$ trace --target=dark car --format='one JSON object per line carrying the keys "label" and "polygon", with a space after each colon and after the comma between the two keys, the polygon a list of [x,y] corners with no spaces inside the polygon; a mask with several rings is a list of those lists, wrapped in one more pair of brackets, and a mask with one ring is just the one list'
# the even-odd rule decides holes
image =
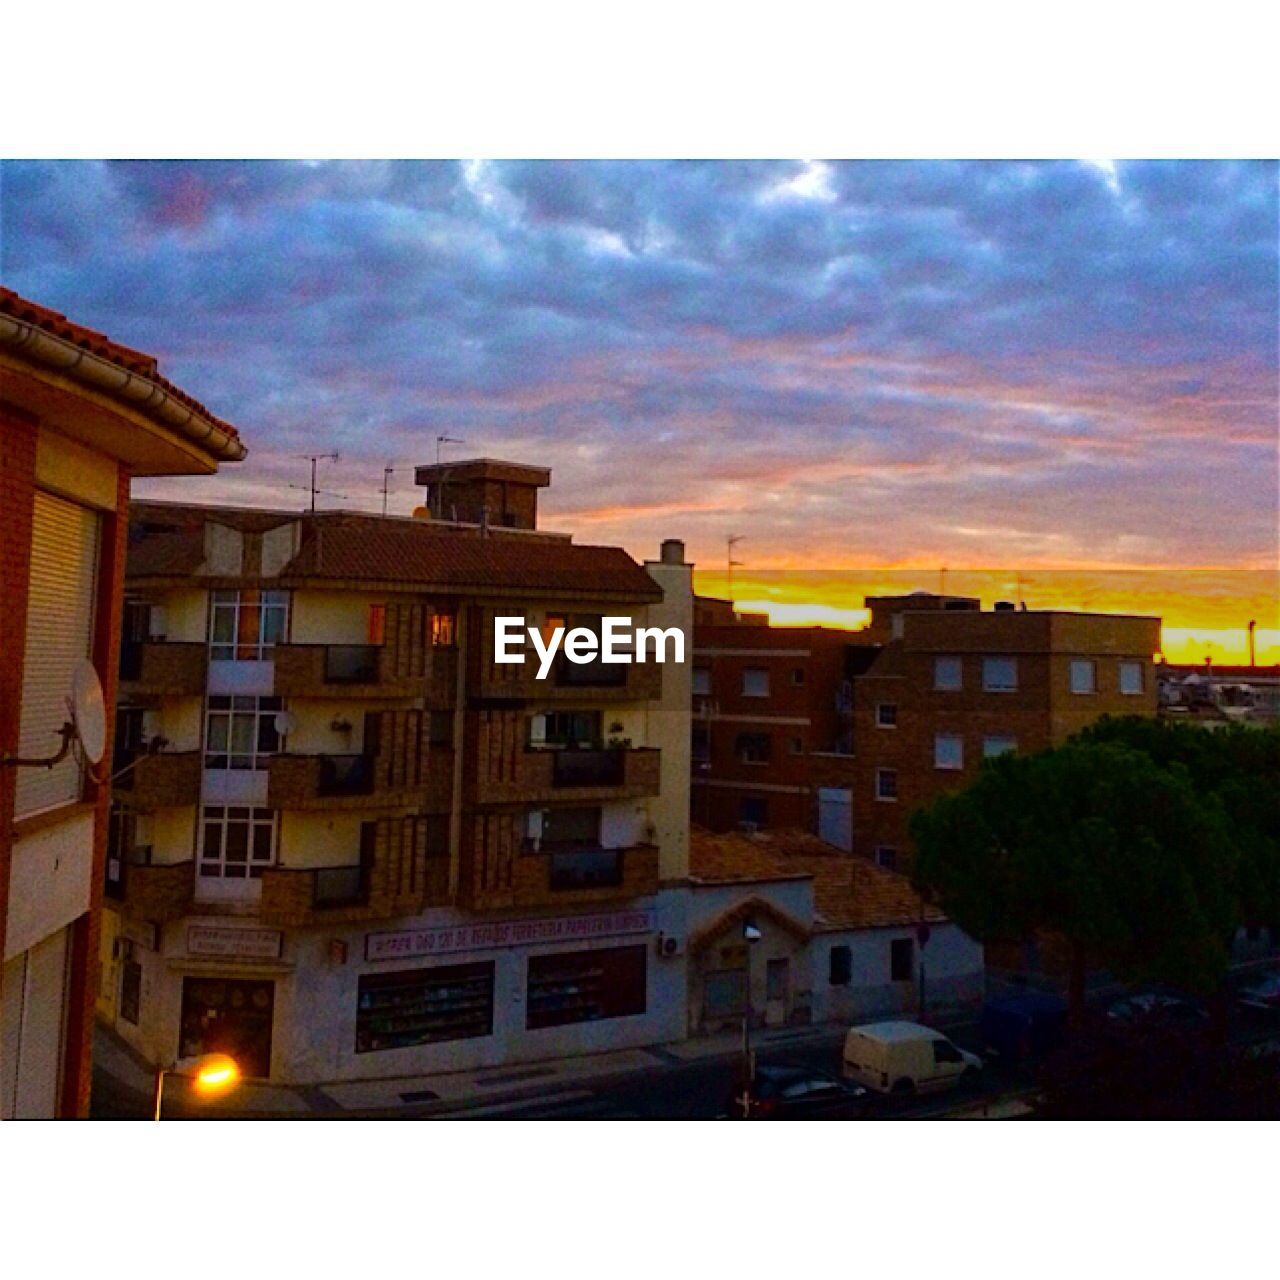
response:
{"label": "dark car", "polygon": [[1280,971],[1272,971],[1250,979],[1237,989],[1236,998],[1238,1003],[1248,1010],[1280,1014]]}
{"label": "dark car", "polygon": [[[762,1066],[757,1068],[751,1091],[750,1117],[762,1119],[852,1118],[864,1114],[867,1091],[863,1088],[822,1072],[798,1067]],[[742,1119],[742,1092],[740,1083],[729,1102],[729,1115]]]}
{"label": "dark car", "polygon": [[1146,991],[1131,994],[1113,1001],[1106,1010],[1106,1016],[1111,1022],[1129,1026],[1135,1026],[1156,1022],[1171,1026],[1185,1027],[1189,1030],[1202,1030],[1209,1021],[1207,1010],[1198,1003],[1185,997],[1164,992]]}
{"label": "dark car", "polygon": [[1006,1061],[1012,1062],[1042,1056],[1059,1047],[1065,1041],[1068,1012],[1067,1002],[1055,994],[1027,991],[987,1001],[982,1011],[981,1028],[985,1049]]}

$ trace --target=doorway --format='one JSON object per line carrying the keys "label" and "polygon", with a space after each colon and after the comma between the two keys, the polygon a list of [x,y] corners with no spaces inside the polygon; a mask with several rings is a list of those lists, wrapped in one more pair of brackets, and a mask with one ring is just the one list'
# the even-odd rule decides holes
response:
{"label": "doorway", "polygon": [[183,984],[179,1058],[191,1057],[213,1052],[225,1053],[235,1059],[244,1075],[249,1077],[268,1078],[270,1074],[275,981],[268,979],[243,979],[186,977]]}

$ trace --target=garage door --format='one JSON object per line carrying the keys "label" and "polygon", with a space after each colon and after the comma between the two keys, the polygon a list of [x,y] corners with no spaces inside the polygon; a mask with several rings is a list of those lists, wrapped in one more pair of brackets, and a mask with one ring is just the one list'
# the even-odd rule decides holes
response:
{"label": "garage door", "polygon": [[0,1118],[52,1118],[57,1116],[65,1019],[69,930],[62,929],[5,964],[0,992]]}

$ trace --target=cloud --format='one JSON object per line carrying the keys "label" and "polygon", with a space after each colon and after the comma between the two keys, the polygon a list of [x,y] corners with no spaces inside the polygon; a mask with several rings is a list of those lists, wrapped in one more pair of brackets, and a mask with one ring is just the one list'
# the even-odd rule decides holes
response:
{"label": "cloud", "polygon": [[466,450],[548,462],[556,475],[545,504],[550,522],[648,554],[660,536],[686,535],[696,556],[721,560],[725,533],[747,531],[756,562],[886,563],[966,556],[973,562],[1254,564],[1275,553],[1277,167],[1271,163],[600,162],[548,163],[8,163],[0,167],[0,275],[12,287],[161,358],[165,372],[244,430],[252,460],[211,479],[141,484],[148,493],[296,502],[301,453],[319,445],[343,450],[326,486],[374,508],[383,465],[398,462],[396,510],[410,508],[409,464],[432,458],[437,433],[465,437]]}

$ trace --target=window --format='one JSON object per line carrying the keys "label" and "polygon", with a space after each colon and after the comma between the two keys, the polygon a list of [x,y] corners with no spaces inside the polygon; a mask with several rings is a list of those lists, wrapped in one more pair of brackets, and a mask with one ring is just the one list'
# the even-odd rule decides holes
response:
{"label": "window", "polygon": [[901,938],[892,940],[890,946],[890,958],[891,980],[896,982],[909,981],[913,978],[914,947],[912,938]]}
{"label": "window", "polygon": [[892,801],[898,799],[898,775],[896,769],[888,768],[877,768],[875,776],[875,792],[877,800]]}
{"label": "window", "polygon": [[983,659],[983,689],[988,692],[1013,692],[1018,689],[1017,659],[1009,657],[988,657]]}
{"label": "window", "polygon": [[432,613],[429,617],[428,642],[431,647],[454,647],[456,643],[456,616],[451,613]]}
{"label": "window", "polygon": [[793,755],[801,755],[804,751],[804,743],[802,738],[794,736],[789,738],[789,752]]}
{"label": "window", "polygon": [[961,735],[948,733],[935,734],[935,768],[942,770],[959,770],[963,768],[963,739]]}
{"label": "window", "polygon": [[1097,692],[1096,673],[1096,663],[1090,659],[1072,659],[1070,666],[1070,689],[1073,694],[1091,694]]}
{"label": "window", "polygon": [[935,1064],[950,1063],[961,1063],[963,1059],[958,1049],[947,1039],[937,1039],[932,1041],[933,1056]]}
{"label": "window", "polygon": [[831,947],[829,955],[829,984],[833,986],[846,986],[851,983],[852,973],[852,959],[850,946],[845,945]]}
{"label": "window", "polygon": [[385,642],[387,605],[381,603],[370,605],[367,632],[368,644],[374,646],[382,646]]}
{"label": "window", "polygon": [[1136,661],[1120,661],[1119,666],[1119,690],[1122,695],[1140,695],[1144,692],[1145,684],[1143,663]]}
{"label": "window", "polygon": [[942,691],[957,691],[963,687],[963,663],[960,657],[948,656],[946,657],[936,657],[934,661],[934,689]]}
{"label": "window", "polygon": [[771,758],[771,736],[766,733],[739,733],[736,738],[735,753],[743,763],[768,764]]}
{"label": "window", "polygon": [[602,809],[598,806],[585,806],[551,809],[544,811],[542,819],[542,844],[543,848],[590,847],[600,847],[601,841]]}
{"label": "window", "polygon": [[263,868],[275,863],[276,815],[272,809],[243,806],[204,806],[199,873],[203,877],[244,880],[260,878]]}
{"label": "window", "polygon": [[983,742],[983,752],[984,758],[992,758],[1008,753],[1017,752],[1017,739],[1010,735],[996,734],[985,736]]}
{"label": "window", "polygon": [[896,848],[890,846],[880,845],[875,848],[875,864],[887,870],[895,870],[898,862],[898,852]]}
{"label": "window", "polygon": [[897,728],[897,705],[893,703],[879,703],[876,709],[876,722],[878,727],[887,728]]}
{"label": "window", "polygon": [[805,685],[805,670],[802,668],[792,668],[790,676],[790,681],[792,685],[797,687]]}
{"label": "window", "polygon": [[765,669],[745,669],[742,674],[742,695],[749,697],[769,697],[769,672]]}
{"label": "window", "polygon": [[709,727],[703,724],[694,724],[692,728],[691,741],[691,752],[692,760],[696,763],[708,763],[711,758],[711,743]]}
{"label": "window", "polygon": [[358,985],[355,1051],[359,1053],[486,1036],[492,1034],[493,1012],[494,962],[486,962],[361,976]]}
{"label": "window", "polygon": [[647,947],[640,945],[601,950],[572,952],[529,957],[525,1025],[531,1030],[582,1022],[640,1015],[646,1012]]}
{"label": "window", "polygon": [[[546,745],[567,748],[589,749],[598,747],[602,740],[602,713],[598,711],[555,711],[546,713],[543,719],[543,735],[541,739]],[[537,742],[535,726],[533,740]]]}
{"label": "window", "polygon": [[766,1000],[770,1003],[780,1003],[787,1001],[789,989],[789,957],[775,957],[767,959],[766,968]]}
{"label": "window", "polygon": [[206,722],[205,767],[209,769],[251,770],[265,767],[265,759],[280,750],[281,737],[275,722],[283,707],[283,700],[275,697],[213,695],[209,697]]}
{"label": "window", "polygon": [[759,827],[763,827],[767,820],[767,800],[762,797],[747,796],[741,798],[739,805],[739,824]]}
{"label": "window", "polygon": [[436,748],[452,748],[454,735],[453,713],[449,711],[434,710],[429,713],[429,746]]}
{"label": "window", "polygon": [[275,644],[283,642],[287,631],[289,595],[287,591],[248,588],[240,590],[215,590],[212,595],[210,656],[212,660],[256,661],[270,659]]}
{"label": "window", "polygon": [[695,667],[692,672],[692,694],[699,696],[709,696],[712,691],[711,672],[709,668],[703,667]]}

